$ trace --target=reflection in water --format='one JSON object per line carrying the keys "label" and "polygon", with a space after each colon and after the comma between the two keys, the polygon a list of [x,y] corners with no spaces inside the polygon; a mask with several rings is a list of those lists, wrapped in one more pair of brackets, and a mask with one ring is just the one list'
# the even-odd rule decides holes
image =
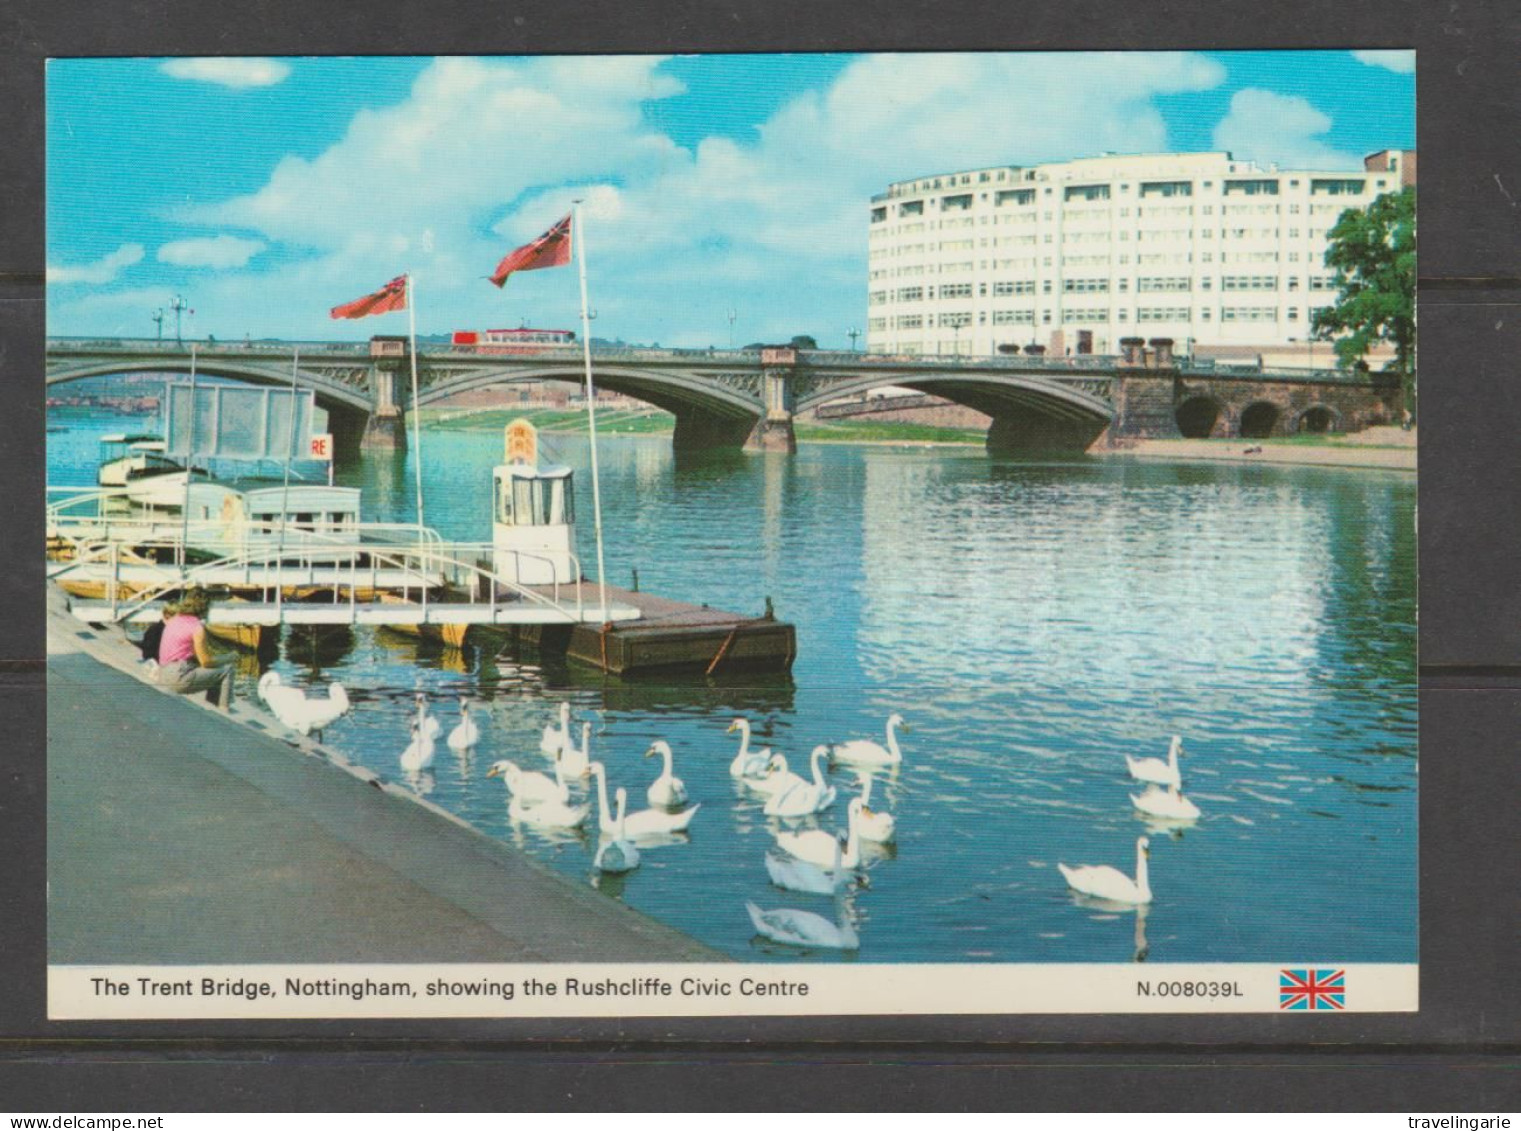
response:
{"label": "reflection in water", "polygon": [[[897,775],[878,778],[873,802],[896,816],[896,844],[862,847],[864,886],[851,897],[865,961],[1112,961],[1155,954],[1158,961],[1267,961],[1314,952],[1345,961],[1410,961],[1415,955],[1416,734],[1413,479],[1373,472],[1088,460],[1023,464],[968,451],[806,446],[791,460],[712,452],[674,457],[665,438],[609,440],[602,451],[608,578],[621,583],[637,566],[643,591],[759,614],[764,595],[798,628],[799,657],[791,676],[618,679],[482,633],[461,650],[368,628],[331,642],[287,640],[279,668],[293,682],[344,682],[356,706],[326,736],[342,753],[395,779],[418,689],[448,724],[462,693],[480,701],[481,744],[472,758],[437,757],[429,799],[585,884],[598,836],[512,824],[505,791],[480,768],[505,757],[537,772],[553,772],[539,739],[563,701],[594,726],[594,751],[638,808],[653,771],[642,755],[657,738],[669,742],[698,813],[687,842],[653,850],[634,874],[595,879],[596,888],[742,959],[852,961],[838,952],[807,953],[754,940],[744,901],[832,914],[829,897],[775,892],[763,863],[773,832],[759,796],[730,779],[737,716],[802,774],[814,746],[880,735],[892,711],[912,722]],[[500,434],[451,433],[447,459],[425,466],[429,522],[451,538],[488,540],[489,469],[501,456]],[[1097,910],[1068,899],[1055,860],[1125,860],[1140,821],[1153,834],[1152,909]],[[1185,737],[1184,790],[1202,811],[1195,823],[1168,827],[1134,813],[1124,755],[1159,755],[1174,732]],[[410,463],[373,458],[338,476],[366,489],[367,518],[410,521]],[[814,824],[839,831],[857,779],[842,766],[829,773],[841,796]],[[556,436],[560,457],[585,469],[584,438]],[[1328,865],[1357,884],[1305,886],[1303,875]],[[239,695],[252,693],[256,669],[239,670]],[[580,553],[594,561],[586,523]]]}

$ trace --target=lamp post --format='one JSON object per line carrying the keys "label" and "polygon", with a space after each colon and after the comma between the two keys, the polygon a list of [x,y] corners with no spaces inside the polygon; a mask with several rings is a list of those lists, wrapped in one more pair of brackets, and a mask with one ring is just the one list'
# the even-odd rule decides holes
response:
{"label": "lamp post", "polygon": [[959,349],[959,330],[964,326],[968,324],[970,320],[968,316],[964,315],[950,315],[950,324],[953,331],[953,355],[959,358],[960,354]]}
{"label": "lamp post", "polygon": [[857,341],[862,335],[862,331],[858,328],[852,327],[846,332],[851,341],[852,353],[857,349]]}
{"label": "lamp post", "polygon": [[727,320],[729,324],[729,347],[732,351],[734,347],[734,329],[737,318],[737,310],[731,306],[727,311]]}
{"label": "lamp post", "polygon": [[163,339],[163,322],[166,315],[162,307],[153,312],[150,319],[155,322],[157,332],[156,337],[158,342],[161,343]]}
{"label": "lamp post", "polygon": [[183,312],[189,309],[187,303],[182,296],[176,295],[170,305],[175,315],[176,345],[183,345],[181,316]]}

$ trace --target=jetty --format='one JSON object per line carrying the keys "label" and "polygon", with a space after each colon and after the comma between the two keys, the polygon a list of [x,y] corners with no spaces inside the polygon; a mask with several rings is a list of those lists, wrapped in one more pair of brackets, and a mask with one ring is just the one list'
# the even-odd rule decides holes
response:
{"label": "jetty", "polygon": [[60,592],[47,596],[49,962],[58,965],[378,962],[547,962],[724,961],[724,956],[472,829],[440,808],[311,740],[280,735],[267,713],[239,703],[228,714],[145,681],[122,630],[91,628],[70,615]]}

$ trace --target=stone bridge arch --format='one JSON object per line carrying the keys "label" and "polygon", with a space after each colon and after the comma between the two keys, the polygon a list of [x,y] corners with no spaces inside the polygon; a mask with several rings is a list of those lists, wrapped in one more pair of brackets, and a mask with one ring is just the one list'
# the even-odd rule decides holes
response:
{"label": "stone bridge arch", "polygon": [[[671,413],[676,419],[675,446],[689,448],[742,446],[763,414],[763,406],[759,396],[759,374],[754,374],[752,383],[719,378],[690,369],[630,367],[598,362],[593,358],[593,379],[597,389],[624,394]],[[583,387],[585,376],[583,364],[560,362],[528,367],[517,365],[496,370],[475,368],[455,374],[441,374],[430,378],[418,396],[420,407],[459,394],[496,385],[556,380]]]}
{"label": "stone bridge arch", "polygon": [[[319,371],[296,368],[294,375],[289,367],[207,355],[197,357],[194,370],[197,375],[230,379],[250,384],[288,388],[293,380],[298,388],[312,390],[318,406],[328,412],[336,441],[345,449],[356,447],[374,406],[368,381],[358,377],[364,368],[355,366],[356,378],[350,382]],[[192,369],[188,356],[165,355],[156,357],[83,360],[75,364],[49,367],[45,380],[47,388],[87,379],[144,373],[167,374],[188,377]]]}
{"label": "stone bridge arch", "polygon": [[888,373],[876,372],[847,374],[822,381],[815,376],[795,402],[795,412],[812,410],[830,401],[863,393],[888,384],[940,396],[992,417],[987,442],[990,449],[1012,451],[1085,451],[1103,432],[1115,415],[1110,402],[1093,392],[1034,373],[975,373],[926,370]]}

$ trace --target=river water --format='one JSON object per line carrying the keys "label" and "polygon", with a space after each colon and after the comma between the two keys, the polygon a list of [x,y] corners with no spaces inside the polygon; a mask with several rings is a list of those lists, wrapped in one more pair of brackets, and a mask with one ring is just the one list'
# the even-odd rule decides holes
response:
{"label": "river water", "polygon": [[[674,456],[666,436],[609,439],[600,446],[608,581],[682,599],[758,615],[767,596],[798,632],[798,656],[790,678],[732,676],[626,681],[497,646],[450,649],[375,629],[287,639],[273,663],[291,683],[344,682],[358,707],[324,736],[348,756],[396,779],[416,689],[452,727],[460,694],[482,700],[483,742],[467,761],[440,745],[432,773],[409,784],[490,835],[524,847],[551,866],[739,958],[787,961],[1414,961],[1417,947],[1417,814],[1414,477],[1403,473],[1094,459],[1035,464],[991,459],[979,449],[812,444],[794,456]],[[830,899],[771,888],[762,858],[773,841],[759,802],[729,779],[736,716],[802,773],[814,745],[881,735],[890,712],[906,717],[901,772],[875,786],[874,805],[897,815],[896,848],[872,852],[848,906],[863,939],[858,955],[791,950],[753,938],[745,901],[834,913]],[[501,781],[484,775],[499,757],[546,771],[538,737],[564,700],[594,725],[593,752],[638,808],[659,764],[641,757],[654,739],[666,739],[698,812],[689,840],[646,850],[641,868],[621,879],[598,878],[590,867],[596,840],[513,825]],[[490,468],[501,459],[499,433],[434,432],[424,435],[426,519],[448,538],[489,541]],[[1165,757],[1171,734],[1184,738],[1183,786],[1203,815],[1186,828],[1150,824],[1132,809],[1125,755]],[[1153,904],[1143,913],[1087,904],[1069,893],[1055,864],[1107,863],[1133,873],[1136,837],[1150,834]],[[339,471],[339,481],[364,487],[368,519],[413,518],[411,459],[370,458]],[[135,422],[56,417],[71,430],[49,436],[50,481],[91,482],[97,435]],[[544,438],[577,471],[582,559],[593,568],[586,440],[565,434]],[[818,824],[842,829],[855,775],[834,770],[839,799]],[[260,666],[246,659],[239,690],[250,695]]]}

